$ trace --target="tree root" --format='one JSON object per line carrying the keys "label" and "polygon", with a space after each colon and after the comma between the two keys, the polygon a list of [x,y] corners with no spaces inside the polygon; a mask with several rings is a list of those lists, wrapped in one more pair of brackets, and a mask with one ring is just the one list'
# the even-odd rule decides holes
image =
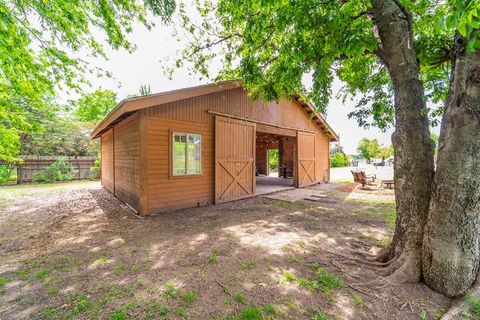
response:
{"label": "tree root", "polygon": [[389,266],[383,270],[382,274],[385,278],[385,281],[389,283],[418,283],[421,279],[421,269],[420,260],[414,256],[415,254],[404,253],[399,257],[393,260]]}
{"label": "tree root", "polygon": [[379,267],[383,267],[387,265],[384,263],[379,263],[356,258],[332,251],[328,250],[325,250],[327,253],[342,257],[343,258],[351,260],[361,264],[366,264],[372,266]]}
{"label": "tree root", "polygon": [[467,297],[472,297],[476,299],[480,299],[480,280],[477,274],[477,279],[475,283],[471,289],[467,291],[465,295],[455,300],[454,301],[448,311],[442,316],[441,320],[452,320],[456,318],[460,314],[464,311],[468,311],[469,307],[467,303]]}

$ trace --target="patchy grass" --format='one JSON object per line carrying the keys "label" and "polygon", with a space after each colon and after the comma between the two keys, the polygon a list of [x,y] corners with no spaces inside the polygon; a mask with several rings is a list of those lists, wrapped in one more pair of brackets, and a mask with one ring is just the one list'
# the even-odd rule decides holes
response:
{"label": "patchy grass", "polygon": [[330,318],[328,316],[323,310],[319,309],[314,313],[314,314],[311,319],[314,320],[329,320]]}
{"label": "patchy grass", "polygon": [[475,297],[470,295],[470,296],[467,297],[467,303],[469,307],[470,311],[475,317],[480,318],[480,299],[475,298]]}
{"label": "patchy grass", "polygon": [[4,287],[8,282],[8,279],[6,278],[0,278],[0,287]]}
{"label": "patchy grass", "polygon": [[294,273],[288,272],[284,272],[283,275],[284,280],[288,283],[295,281],[297,278]]}
{"label": "patchy grass", "polygon": [[270,316],[273,316],[277,314],[277,310],[276,309],[273,305],[269,304],[264,304],[263,309],[266,314]]}
{"label": "patchy grass", "polygon": [[313,282],[315,287],[319,286],[318,287],[322,292],[329,293],[333,290],[335,289],[342,288],[344,285],[343,281],[337,277],[327,272],[322,268],[318,268],[315,281]]}
{"label": "patchy grass", "polygon": [[237,317],[237,320],[262,320],[264,319],[261,311],[258,307],[254,306],[250,306],[243,309]]}
{"label": "patchy grass", "polygon": [[245,302],[246,298],[245,294],[242,292],[239,292],[235,293],[233,297],[235,301],[235,302],[240,303],[241,303],[241,304]]}
{"label": "patchy grass", "polygon": [[356,307],[361,308],[365,307],[364,306],[364,302],[362,297],[360,296],[362,295],[357,294],[353,294],[352,299],[353,297],[353,301]]}
{"label": "patchy grass", "polygon": [[120,309],[115,311],[109,316],[109,320],[123,320],[128,319],[128,315],[126,311],[122,309]]}
{"label": "patchy grass", "polygon": [[186,306],[190,306],[192,304],[197,301],[198,297],[196,293],[192,291],[185,291],[183,295],[183,301]]}
{"label": "patchy grass", "polygon": [[[350,264],[343,258],[328,254],[324,250],[359,249],[363,243],[352,241],[363,232],[371,241],[381,241],[381,237],[389,234],[385,222],[394,221],[394,206],[387,201],[361,200],[363,195],[344,193],[323,203],[313,203],[281,201],[259,197],[220,205],[176,211],[141,220],[132,216],[126,207],[108,192],[97,187],[87,189],[65,184],[34,190],[15,200],[15,206],[0,206],[0,259],[9,269],[0,273],[0,318],[85,319],[186,319],[277,320],[348,319],[367,318],[366,310],[382,319],[411,318],[410,308],[399,309],[391,300],[390,289],[380,290],[367,285],[378,276],[371,269],[362,269],[360,264]],[[415,291],[406,285],[395,288],[400,298],[411,300],[417,319],[423,309],[430,319],[436,311],[449,305],[419,285]],[[374,304],[370,295],[350,296],[344,285],[354,283],[384,299],[381,308]],[[349,299],[354,312],[332,302],[340,297]],[[333,190],[333,183],[311,187]],[[421,307],[418,302],[420,295],[427,303]]]}
{"label": "patchy grass", "polygon": [[176,287],[174,283],[170,282],[168,282],[165,286],[165,288],[162,294],[164,296],[162,297],[171,298],[175,298],[178,296],[179,292],[179,288]]}

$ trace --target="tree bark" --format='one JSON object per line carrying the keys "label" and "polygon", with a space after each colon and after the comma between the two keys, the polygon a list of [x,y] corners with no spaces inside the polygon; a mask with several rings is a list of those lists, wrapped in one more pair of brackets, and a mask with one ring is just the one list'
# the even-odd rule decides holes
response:
{"label": "tree bark", "polygon": [[465,52],[462,39],[458,39],[460,48],[457,52],[453,80],[444,112],[437,164],[429,213],[425,229],[422,260],[425,283],[434,290],[448,296],[453,297],[462,294],[475,282],[479,263],[480,201],[480,50],[473,52]]}
{"label": "tree bark", "polygon": [[395,153],[394,175],[397,218],[394,235],[390,246],[386,248],[380,256],[379,260],[391,262],[386,271],[392,280],[404,282],[417,282],[421,280],[422,271],[421,260],[423,233],[429,206],[431,185],[433,178],[433,155],[434,145],[430,137],[429,126],[424,98],[424,88],[420,76],[419,64],[413,47],[412,18],[410,12],[395,0],[372,0],[374,28],[379,42],[378,56],[389,71],[395,93],[395,130],[392,137]]}

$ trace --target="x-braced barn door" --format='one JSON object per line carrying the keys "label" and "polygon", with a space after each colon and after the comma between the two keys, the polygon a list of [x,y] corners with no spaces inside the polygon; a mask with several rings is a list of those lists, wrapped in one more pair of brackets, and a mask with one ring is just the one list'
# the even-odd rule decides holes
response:
{"label": "x-braced barn door", "polygon": [[255,148],[255,123],[216,116],[215,125],[215,203],[221,203],[249,197],[255,195],[255,174],[254,170]]}
{"label": "x-braced barn door", "polygon": [[297,187],[303,187],[311,185],[316,183],[315,174],[315,134],[297,131],[297,182]]}

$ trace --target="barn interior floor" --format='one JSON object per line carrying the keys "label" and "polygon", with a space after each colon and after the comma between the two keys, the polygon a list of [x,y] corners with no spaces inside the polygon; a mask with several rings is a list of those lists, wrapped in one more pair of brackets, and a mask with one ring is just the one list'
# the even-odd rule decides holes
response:
{"label": "barn interior floor", "polygon": [[269,175],[271,176],[256,176],[256,195],[260,195],[265,194],[286,190],[294,188],[293,183],[293,179],[282,178]]}

